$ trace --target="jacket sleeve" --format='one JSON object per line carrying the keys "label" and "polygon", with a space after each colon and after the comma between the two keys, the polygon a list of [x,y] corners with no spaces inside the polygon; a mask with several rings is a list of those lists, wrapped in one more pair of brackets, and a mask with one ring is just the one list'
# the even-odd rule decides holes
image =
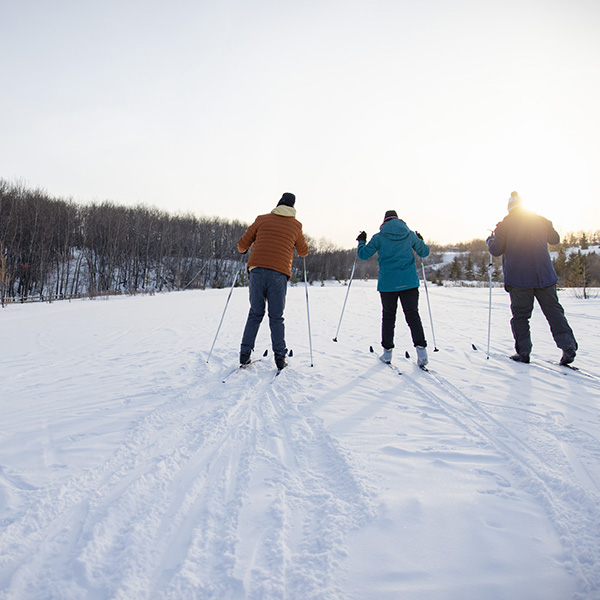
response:
{"label": "jacket sleeve", "polygon": [[486,241],[489,251],[492,256],[501,256],[505,252],[506,242],[506,238],[503,232],[502,222],[498,224],[494,232]]}
{"label": "jacket sleeve", "polygon": [[246,230],[247,231],[243,235],[238,242],[237,246],[238,252],[244,254],[251,246],[254,242],[256,238],[258,227],[257,220]]}
{"label": "jacket sleeve", "polygon": [[547,226],[547,240],[548,244],[553,245],[557,245],[560,241],[560,237],[557,231],[555,230],[551,221],[548,221]]}
{"label": "jacket sleeve", "polygon": [[416,251],[417,255],[423,258],[428,256],[430,253],[430,249],[428,245],[424,243],[424,241],[419,238],[414,232],[411,232],[412,236],[412,248]]}
{"label": "jacket sleeve", "polygon": [[377,252],[379,248],[378,239],[376,235],[371,238],[368,244],[364,241],[359,241],[357,250],[358,258],[362,260],[367,260]]}
{"label": "jacket sleeve", "polygon": [[300,231],[295,243],[295,247],[296,251],[300,257],[306,257],[309,253],[309,248],[305,238],[302,231]]}

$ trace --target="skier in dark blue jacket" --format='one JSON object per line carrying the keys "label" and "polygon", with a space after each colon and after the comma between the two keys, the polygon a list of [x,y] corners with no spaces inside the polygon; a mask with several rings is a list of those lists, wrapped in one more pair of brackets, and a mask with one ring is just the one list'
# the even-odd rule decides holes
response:
{"label": "skier in dark blue jacket", "polygon": [[427,257],[430,251],[420,234],[409,229],[405,222],[398,218],[396,211],[392,210],[386,212],[379,232],[372,237],[367,245],[366,241],[367,235],[363,230],[356,239],[359,243],[357,251],[359,259],[366,260],[377,252],[379,265],[378,288],[382,304],[382,344],[384,351],[381,357],[382,362],[390,363],[394,346],[394,334],[398,300],[400,299],[406,321],[410,329],[413,343],[416,348],[418,365],[424,367],[428,362],[426,347],[427,343],[418,309],[419,291],[419,281],[413,250],[421,257]]}
{"label": "skier in dark blue jacket", "polygon": [[560,363],[566,366],[574,361],[578,346],[557,296],[556,285],[558,278],[554,269],[548,249],[548,244],[559,244],[560,237],[549,220],[525,209],[517,192],[512,192],[508,205],[509,214],[499,223],[491,236],[486,240],[490,253],[494,256],[502,256],[505,289],[510,295],[512,316],[511,327],[515,341],[516,354],[510,357],[515,361],[529,363],[532,346],[529,321],[534,305],[534,298],[537,300],[549,324],[555,343],[563,352]]}

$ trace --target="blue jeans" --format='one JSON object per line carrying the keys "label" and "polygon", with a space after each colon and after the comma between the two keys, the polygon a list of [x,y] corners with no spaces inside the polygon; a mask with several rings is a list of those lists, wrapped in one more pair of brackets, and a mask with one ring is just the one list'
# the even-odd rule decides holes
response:
{"label": "blue jeans", "polygon": [[254,348],[256,337],[265,313],[265,307],[268,302],[268,313],[271,336],[272,348],[275,355],[283,357],[287,354],[283,312],[284,312],[288,280],[286,275],[272,269],[256,267],[249,272],[249,292],[250,308],[241,343],[241,353],[251,352]]}

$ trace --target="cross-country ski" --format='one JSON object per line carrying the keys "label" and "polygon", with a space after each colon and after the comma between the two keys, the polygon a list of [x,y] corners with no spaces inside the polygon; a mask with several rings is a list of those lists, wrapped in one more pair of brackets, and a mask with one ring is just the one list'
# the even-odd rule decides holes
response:
{"label": "cross-country ski", "polygon": [[[399,367],[391,362],[392,361],[388,362],[388,361],[383,359],[382,356],[378,356],[378,360],[384,364],[394,372],[398,375],[402,375],[402,371],[398,368]],[[369,346],[369,352],[374,355],[377,356],[374,349],[373,346]]]}

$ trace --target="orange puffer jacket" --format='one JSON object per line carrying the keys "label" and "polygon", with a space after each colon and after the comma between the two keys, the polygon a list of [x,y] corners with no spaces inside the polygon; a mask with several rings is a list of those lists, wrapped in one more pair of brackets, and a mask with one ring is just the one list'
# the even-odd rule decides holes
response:
{"label": "orange puffer jacket", "polygon": [[240,239],[237,246],[239,252],[244,253],[252,246],[251,253],[248,262],[248,271],[254,267],[262,267],[272,269],[285,274],[290,278],[294,247],[301,258],[309,254],[309,249],[302,231],[302,224],[295,218],[296,212],[293,207],[282,205],[276,207],[271,213],[258,216],[254,222]]}

